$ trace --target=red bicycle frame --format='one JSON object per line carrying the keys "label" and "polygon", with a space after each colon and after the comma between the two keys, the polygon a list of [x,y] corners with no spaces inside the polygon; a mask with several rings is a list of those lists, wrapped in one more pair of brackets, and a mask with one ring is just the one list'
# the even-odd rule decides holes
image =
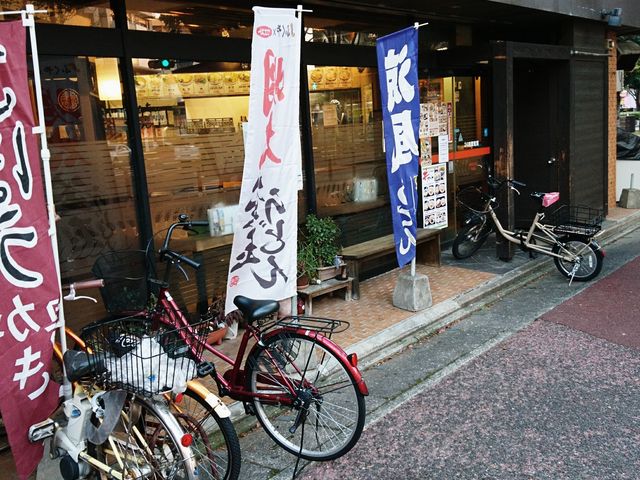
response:
{"label": "red bicycle frame", "polygon": [[[249,340],[253,338],[257,342],[267,339],[284,332],[310,336],[311,331],[307,329],[287,327],[281,327],[264,334],[258,328],[249,324],[243,334],[237,355],[235,360],[206,342],[204,344],[205,349],[233,367],[221,374],[215,369],[215,377],[219,390],[220,395],[227,395],[236,400],[243,401],[250,401],[254,398],[258,398],[263,401],[285,404],[291,404],[296,396],[283,394],[268,394],[254,393],[246,388],[244,370],[241,369],[242,360],[245,356]],[[166,324],[176,328],[188,328],[190,323],[169,292],[165,282],[160,287],[157,304],[151,315],[152,320]],[[330,339],[315,331],[314,339],[326,349],[334,354],[348,369],[362,394],[368,396],[368,389],[356,365],[353,365],[346,353]],[[270,380],[278,385],[284,385],[292,395],[295,391],[295,387],[287,375],[283,373],[278,364],[269,351],[265,350],[273,365],[277,368],[279,375],[277,382]],[[263,375],[260,380],[268,381]],[[297,371],[304,378],[303,372]],[[312,384],[306,386],[313,388]]]}

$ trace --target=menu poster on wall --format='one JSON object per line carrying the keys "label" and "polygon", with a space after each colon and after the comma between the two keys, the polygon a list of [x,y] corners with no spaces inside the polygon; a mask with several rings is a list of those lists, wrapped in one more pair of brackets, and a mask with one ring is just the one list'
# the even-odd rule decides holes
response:
{"label": "menu poster on wall", "polygon": [[438,163],[445,163],[449,161],[449,139],[448,135],[439,135],[438,138]]}
{"label": "menu poster on wall", "polygon": [[427,166],[432,164],[432,151],[431,142],[430,138],[426,138],[420,137],[420,165]]}
{"label": "menu poster on wall", "polygon": [[450,104],[434,102],[430,102],[420,104],[420,120],[419,137],[431,137],[448,134],[450,125]]}
{"label": "menu poster on wall", "polygon": [[435,165],[421,166],[422,184],[423,222],[423,228],[446,228],[448,225],[447,202],[447,170],[445,162]]}

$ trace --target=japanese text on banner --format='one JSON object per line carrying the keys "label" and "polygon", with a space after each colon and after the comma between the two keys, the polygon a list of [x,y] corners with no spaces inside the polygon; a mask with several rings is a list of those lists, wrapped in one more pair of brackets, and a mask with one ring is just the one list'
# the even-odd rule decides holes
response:
{"label": "japanese text on banner", "polygon": [[19,475],[24,478],[34,470],[42,455],[42,444],[30,444],[27,439],[28,428],[47,417],[58,404],[59,386],[52,381],[49,373],[53,350],[52,344],[57,326],[58,282],[51,242],[36,138],[33,134],[33,114],[27,79],[26,34],[21,21],[0,23],[0,126],[0,289],[3,293],[0,298],[0,408]]}
{"label": "japanese text on banner", "polygon": [[418,89],[417,60],[417,28],[411,27],[376,40],[379,75],[382,100],[386,158],[393,226],[397,260],[400,267],[410,262],[415,256],[416,234],[416,178],[418,174],[418,136],[420,112]]}
{"label": "japanese text on banner", "polygon": [[246,134],[245,155],[239,214],[234,227],[234,237],[230,261],[225,311],[229,312],[235,309],[233,298],[238,295],[269,299],[283,299],[295,295],[297,236],[297,184],[291,180],[298,177],[301,159],[299,127],[300,23],[295,10],[254,7],[255,14],[252,53],[248,129]]}

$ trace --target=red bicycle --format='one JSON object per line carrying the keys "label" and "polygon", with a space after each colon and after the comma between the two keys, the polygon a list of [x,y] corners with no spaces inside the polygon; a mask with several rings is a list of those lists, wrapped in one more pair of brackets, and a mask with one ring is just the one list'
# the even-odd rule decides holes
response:
{"label": "red bicycle", "polygon": [[[201,375],[210,374],[215,381],[221,396],[227,396],[244,403],[246,413],[256,415],[260,423],[273,440],[287,451],[302,458],[315,461],[331,460],[342,456],[354,446],[360,437],[365,421],[365,397],[369,392],[357,365],[357,354],[346,354],[344,350],[331,340],[331,336],[348,328],[348,322],[314,317],[301,317],[295,316],[277,319],[279,304],[276,300],[257,300],[239,296],[233,300],[247,322],[236,357],[232,358],[209,344],[204,343],[204,349],[231,366],[221,374],[212,362],[199,357]],[[185,264],[195,269],[200,268],[200,263],[168,248],[175,228],[188,230],[209,225],[207,221],[190,221],[186,215],[182,215],[168,229],[159,252],[159,259],[168,263],[162,281],[149,275],[144,279],[153,290],[152,305],[144,309],[145,320],[173,328],[189,326],[189,320],[169,292],[168,282],[172,266],[176,266],[186,275],[181,265]],[[94,273],[107,282],[102,291],[106,305],[110,300],[107,291],[114,262],[114,253],[98,259]],[[139,286],[127,289],[130,295],[141,296]],[[118,285],[118,298],[122,298],[123,287]],[[126,277],[132,281],[139,281],[140,277]],[[122,275],[115,275],[114,281],[122,280]]]}

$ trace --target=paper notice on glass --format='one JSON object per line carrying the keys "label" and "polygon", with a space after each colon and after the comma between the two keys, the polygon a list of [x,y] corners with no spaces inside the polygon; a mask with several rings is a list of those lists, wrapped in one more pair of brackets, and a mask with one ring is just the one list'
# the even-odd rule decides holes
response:
{"label": "paper notice on glass", "polygon": [[448,135],[438,135],[438,163],[445,163],[449,161],[449,150],[448,152],[449,144],[449,139]]}
{"label": "paper notice on glass", "polygon": [[430,138],[426,138],[420,137],[420,164],[423,166],[427,166],[432,164],[432,151]]}
{"label": "paper notice on glass", "polygon": [[429,126],[428,109],[428,105],[424,103],[420,103],[420,114],[419,137],[424,138],[429,136]]}
{"label": "paper notice on glass", "polygon": [[440,164],[427,166],[421,165],[422,186],[423,228],[446,228],[448,224],[447,189],[447,170],[445,162]]}

